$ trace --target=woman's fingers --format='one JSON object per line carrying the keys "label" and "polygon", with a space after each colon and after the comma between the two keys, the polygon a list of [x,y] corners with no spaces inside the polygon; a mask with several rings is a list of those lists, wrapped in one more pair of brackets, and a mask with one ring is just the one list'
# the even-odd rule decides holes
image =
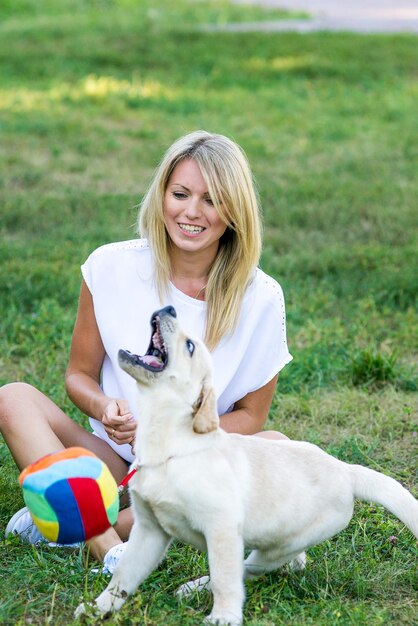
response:
{"label": "woman's fingers", "polygon": [[102,417],[102,422],[109,437],[117,443],[121,444],[126,443],[131,443],[134,439],[136,428],[136,423],[131,412],[130,413],[128,402],[122,399],[112,399],[105,408]]}

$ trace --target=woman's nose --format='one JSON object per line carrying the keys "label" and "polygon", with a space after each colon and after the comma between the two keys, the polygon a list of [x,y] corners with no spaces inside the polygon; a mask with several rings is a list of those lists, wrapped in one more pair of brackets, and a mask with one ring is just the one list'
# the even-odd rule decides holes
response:
{"label": "woman's nose", "polygon": [[201,207],[200,204],[200,199],[198,198],[190,198],[190,200],[187,204],[186,208],[185,213],[186,216],[191,219],[199,217],[202,213]]}

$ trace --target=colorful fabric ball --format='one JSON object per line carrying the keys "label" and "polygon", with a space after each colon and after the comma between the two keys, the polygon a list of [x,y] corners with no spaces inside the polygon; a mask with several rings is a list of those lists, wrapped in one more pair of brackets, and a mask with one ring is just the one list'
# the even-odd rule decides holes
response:
{"label": "colorful fabric ball", "polygon": [[24,500],[38,529],[47,540],[63,544],[69,544],[84,541],[102,533],[115,523],[119,512],[119,501],[117,485],[107,466],[95,454],[81,447],[73,447],[43,457],[23,470],[19,477],[19,481],[22,487]]}

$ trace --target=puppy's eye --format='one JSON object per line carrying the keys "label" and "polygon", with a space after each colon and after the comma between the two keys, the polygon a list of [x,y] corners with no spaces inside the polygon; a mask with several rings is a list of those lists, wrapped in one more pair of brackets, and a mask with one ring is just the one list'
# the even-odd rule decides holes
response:
{"label": "puppy's eye", "polygon": [[186,347],[191,357],[193,354],[195,349],[195,345],[190,339],[186,340]]}

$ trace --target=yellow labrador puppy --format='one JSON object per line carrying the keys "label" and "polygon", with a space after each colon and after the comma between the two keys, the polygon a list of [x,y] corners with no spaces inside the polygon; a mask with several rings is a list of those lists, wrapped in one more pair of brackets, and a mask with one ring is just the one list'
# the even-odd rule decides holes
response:
{"label": "yellow labrador puppy", "polygon": [[[176,538],[208,553],[210,576],[183,585],[180,592],[186,594],[194,589],[209,588],[213,594],[213,608],[206,623],[225,625],[241,625],[244,596],[244,580],[271,571],[290,561],[294,567],[303,567],[305,562],[304,550],[334,535],[346,527],[352,517],[355,498],[377,502],[388,508],[418,537],[418,503],[411,494],[392,478],[361,466],[343,463],[310,443],[283,440],[279,441],[227,433],[220,429],[212,383],[211,358],[203,343],[187,336],[179,327],[174,307],[166,307],[153,315],[151,344],[146,355],[139,356],[120,350],[119,359],[121,367],[136,380],[139,388],[140,414],[135,446],[136,458],[140,460],[140,468],[129,485],[135,521],[126,549],[107,588],[94,602],[101,614],[117,610],[161,561],[172,539]],[[244,547],[253,549],[248,558],[243,560]],[[78,615],[85,610],[81,604]]]}

